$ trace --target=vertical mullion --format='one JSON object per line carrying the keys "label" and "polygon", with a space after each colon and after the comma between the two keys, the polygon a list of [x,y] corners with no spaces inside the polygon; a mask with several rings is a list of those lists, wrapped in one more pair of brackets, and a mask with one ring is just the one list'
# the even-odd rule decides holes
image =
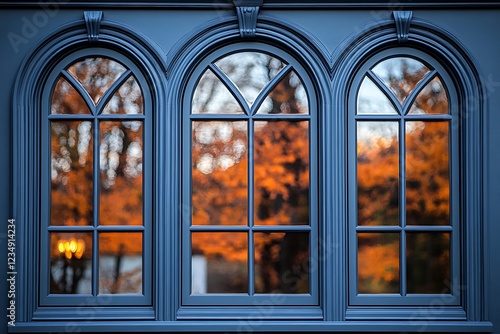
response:
{"label": "vertical mullion", "polygon": [[98,243],[98,236],[96,227],[98,226],[99,212],[99,192],[100,160],[99,143],[100,139],[99,132],[99,121],[97,117],[94,117],[93,123],[94,131],[93,156],[94,154],[93,165],[93,223],[94,229],[93,234],[92,247],[93,251],[92,256],[92,292],[95,297],[98,293],[98,280],[99,276],[98,255],[99,250]]}
{"label": "vertical mullion", "polygon": [[248,144],[248,173],[247,177],[248,181],[248,206],[247,210],[249,231],[248,234],[248,292],[250,296],[253,296],[255,292],[254,281],[255,281],[254,272],[255,265],[254,264],[254,239],[253,235],[254,217],[254,142],[254,124],[251,115],[249,115],[248,122],[248,132],[247,136]]}
{"label": "vertical mullion", "polygon": [[402,297],[407,295],[407,278],[406,280],[407,273],[406,266],[407,268],[406,259],[406,185],[406,126],[404,116],[401,116],[399,123],[399,163],[400,169],[399,173],[400,177],[400,225],[402,229],[400,237],[400,289]]}

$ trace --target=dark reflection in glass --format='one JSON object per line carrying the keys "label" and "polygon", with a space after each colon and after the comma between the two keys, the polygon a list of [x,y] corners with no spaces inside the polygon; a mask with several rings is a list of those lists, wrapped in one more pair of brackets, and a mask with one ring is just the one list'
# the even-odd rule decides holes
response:
{"label": "dark reflection in glass", "polygon": [[255,205],[255,225],[280,225],[284,224],[305,225],[309,223],[309,121],[294,122],[278,121],[269,122],[263,121],[255,121],[254,159],[255,163],[254,176],[255,191],[254,195]]}
{"label": "dark reflection in glass", "polygon": [[407,272],[408,284],[407,289],[408,293],[433,293],[438,294],[447,293],[451,293],[450,286],[450,237],[449,233],[406,233],[407,247],[406,253],[407,263]]}
{"label": "dark reflection in glass", "polygon": [[52,95],[51,108],[51,114],[91,114],[88,107],[81,96],[71,84],[70,84],[63,78],[59,78],[56,85]]}
{"label": "dark reflection in glass", "polygon": [[198,83],[193,96],[192,107],[192,114],[202,114],[206,113],[211,114],[243,114],[243,110],[232,94],[231,94],[227,88],[215,75],[211,70],[206,70]]}
{"label": "dark reflection in glass", "polygon": [[92,216],[93,206],[92,202],[93,182],[93,131],[91,123],[87,121],[52,121],[51,126],[51,191],[50,224],[70,226],[79,225],[92,225]]}
{"label": "dark reflection in glass", "polygon": [[358,293],[400,293],[399,257],[399,233],[358,233]]}
{"label": "dark reflection in glass", "polygon": [[372,70],[385,84],[394,93],[396,97],[402,104],[411,92],[430,70],[423,64],[415,59],[402,57],[396,57],[394,58],[386,59],[375,66]]}
{"label": "dark reflection in glass", "polygon": [[292,71],[284,77],[269,94],[257,111],[257,113],[272,114],[308,114],[309,111],[307,94],[301,79]]}
{"label": "dark reflection in glass", "polygon": [[408,114],[449,114],[449,110],[448,99],[447,95],[446,90],[439,77],[436,77],[430,81],[420,92],[417,97]]}
{"label": "dark reflection in glass", "polygon": [[248,247],[247,234],[239,232],[192,232],[192,294],[217,293],[244,293],[248,291],[248,272],[247,259]]}
{"label": "dark reflection in glass", "polygon": [[109,101],[105,107],[102,113],[105,114],[143,114],[143,99],[141,90],[139,86],[135,77],[131,76],[122,84],[118,90]]}
{"label": "dark reflection in glass", "polygon": [[450,188],[449,165],[449,122],[406,122],[406,168],[407,172],[406,183],[406,209],[407,225],[446,225],[450,223],[449,214]]}
{"label": "dark reflection in glass", "polygon": [[398,122],[357,122],[357,174],[358,196],[358,225],[399,225],[399,173]]}
{"label": "dark reflection in glass", "polygon": [[106,294],[142,293],[143,268],[142,259],[142,232],[103,232],[99,234],[99,294]]}
{"label": "dark reflection in glass", "polygon": [[192,122],[192,225],[247,225],[248,178],[247,169],[247,122],[204,121],[206,122]]}
{"label": "dark reflection in glass", "polygon": [[143,197],[142,188],[143,178],[142,174],[143,164],[143,133],[141,121],[101,121],[100,126],[100,213],[99,224],[104,225],[142,225]]}
{"label": "dark reflection in glass", "polygon": [[108,88],[127,70],[124,66],[113,60],[106,58],[87,58],[78,62],[77,62],[68,68],[68,72],[72,74],[81,84],[88,93],[96,106]]}
{"label": "dark reflection in glass", "polygon": [[357,114],[396,114],[398,113],[387,97],[370,79],[365,77],[362,83],[358,94],[357,105]]}
{"label": "dark reflection in glass", "polygon": [[285,232],[281,233],[254,233],[255,253],[255,293],[309,293],[310,258],[309,249],[309,234],[306,232]]}
{"label": "dark reflection in glass", "polygon": [[50,293],[55,294],[88,294],[92,293],[91,281],[92,279],[92,233],[50,233]]}
{"label": "dark reflection in glass", "polygon": [[225,57],[217,61],[216,64],[239,89],[245,98],[249,105],[253,104],[260,91],[275,77],[286,64],[282,61],[269,55],[256,52],[240,52]]}

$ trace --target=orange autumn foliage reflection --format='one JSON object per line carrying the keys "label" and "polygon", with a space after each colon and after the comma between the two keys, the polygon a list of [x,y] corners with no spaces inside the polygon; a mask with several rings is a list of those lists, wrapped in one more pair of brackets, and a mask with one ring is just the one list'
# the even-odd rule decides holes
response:
{"label": "orange autumn foliage reflection", "polygon": [[[357,163],[358,225],[400,225],[403,213],[407,225],[450,225],[450,144],[450,126],[449,121],[429,118],[417,121],[404,121],[404,151],[402,147],[398,115],[393,120],[387,116],[383,121],[357,121]],[[449,252],[449,243],[446,233],[422,233],[419,243],[408,241],[406,249],[400,249],[399,233],[358,233],[358,292],[363,293],[399,293],[400,253],[406,254],[407,264],[407,285],[416,293],[434,293],[442,290],[450,271]],[[397,97],[402,103],[411,91],[429,71],[426,67],[414,60],[399,59],[387,61],[384,66],[378,65],[374,70]],[[449,114],[448,100],[445,89],[438,77],[434,77],[419,93],[414,103],[409,110],[409,114],[438,114],[445,115]],[[358,103],[358,114],[377,114],[371,111],[374,105],[360,99]],[[404,200],[406,209],[404,213],[400,212],[401,185],[405,186]],[[377,110],[394,110],[388,101],[381,100]],[[404,159],[404,179],[400,169],[400,159]],[[415,235],[407,233],[405,237],[409,240]],[[428,250],[422,249],[421,244],[427,245]],[[399,152],[406,152],[403,157]]]}

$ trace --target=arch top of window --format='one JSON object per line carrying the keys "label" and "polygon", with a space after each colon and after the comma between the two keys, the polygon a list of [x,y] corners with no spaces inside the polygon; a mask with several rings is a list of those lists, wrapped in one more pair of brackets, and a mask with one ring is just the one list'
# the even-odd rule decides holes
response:
{"label": "arch top of window", "polygon": [[420,115],[424,114],[431,115],[450,115],[449,104],[449,95],[448,90],[441,77],[441,71],[437,70],[422,60],[414,57],[394,55],[377,62],[367,69],[361,82],[357,96],[357,102],[356,115]]}
{"label": "arch top of window", "polygon": [[240,51],[227,54],[212,61],[205,67],[197,82],[192,101],[191,108],[191,114],[268,115],[309,115],[309,100],[305,85],[295,67],[274,55],[260,51]]}
{"label": "arch top of window", "polygon": [[52,114],[109,115],[115,114],[122,115],[144,115],[143,93],[138,81],[132,70],[122,63],[110,57],[102,56],[86,56],[71,63],[60,71],[52,92],[50,112]]}

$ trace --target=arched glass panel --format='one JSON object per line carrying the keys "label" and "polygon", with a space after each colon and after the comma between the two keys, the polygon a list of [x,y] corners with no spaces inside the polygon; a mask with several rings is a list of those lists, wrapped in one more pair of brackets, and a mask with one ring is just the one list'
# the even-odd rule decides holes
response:
{"label": "arched glass panel", "polygon": [[[457,220],[452,215],[452,205],[457,205],[457,199],[451,192],[458,175],[457,129],[451,127],[452,120],[457,117],[449,98],[450,80],[445,83],[446,71],[430,58],[418,59],[412,51],[412,57],[401,56],[388,50],[368,61],[357,75],[357,85],[351,89],[351,120],[349,137],[356,153],[349,158],[355,171],[355,178],[350,180],[351,190],[350,206],[351,214],[351,275],[355,275],[357,284],[351,288],[350,297],[353,304],[371,305],[376,300],[362,298],[375,294],[387,299],[389,304],[426,302],[425,295],[445,293],[456,295],[457,291],[451,291],[449,281],[458,280],[459,253],[450,254],[454,243],[459,242]],[[411,295],[412,299],[404,298]]]}
{"label": "arched glass panel", "polygon": [[[185,142],[190,144],[184,151],[184,161],[191,166],[191,174],[184,182],[183,199],[191,205],[186,218],[191,224],[184,226],[183,275],[192,285],[183,287],[183,302],[188,305],[207,304],[229,304],[250,305],[257,300],[270,301],[265,295],[271,293],[286,294],[288,302],[310,304],[316,301],[316,274],[298,269],[312,261],[317,224],[316,213],[312,213],[315,194],[315,161],[311,160],[312,130],[315,125],[315,112],[311,105],[303,69],[293,61],[289,62],[267,52],[234,50],[225,54],[221,51],[207,58],[191,80],[194,85],[191,99],[186,99],[185,128]],[[222,297],[213,299],[214,293]]]}
{"label": "arched glass panel", "polygon": [[45,123],[50,131],[50,139],[48,147],[50,162],[48,169],[44,168],[50,176],[49,208],[46,236],[42,238],[42,244],[46,244],[49,258],[48,285],[42,284],[42,298],[48,305],[80,303],[82,297],[99,300],[103,294],[117,296],[111,304],[121,304],[127,299],[137,304],[149,303],[151,260],[151,228],[149,203],[145,201],[145,178],[150,179],[150,165],[145,163],[150,144],[149,122],[145,116],[146,107],[139,70],[126,59],[118,60],[110,56],[73,57],[69,56],[64,64],[59,65],[52,76],[58,80],[48,93],[49,111]]}

